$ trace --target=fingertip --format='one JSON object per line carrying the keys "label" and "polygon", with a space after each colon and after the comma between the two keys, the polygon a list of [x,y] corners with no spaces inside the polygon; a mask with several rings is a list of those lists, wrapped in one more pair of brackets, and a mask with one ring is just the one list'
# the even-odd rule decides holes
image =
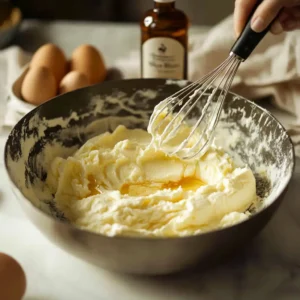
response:
{"label": "fingertip", "polygon": [[240,22],[239,17],[236,11],[235,10],[233,18],[234,26],[233,25],[234,33],[235,37],[238,37],[239,35],[239,30],[240,32],[239,27],[240,27],[239,24]]}
{"label": "fingertip", "polygon": [[272,34],[277,36],[278,35],[282,34],[284,31],[278,32],[270,30],[270,31]]}
{"label": "fingertip", "polygon": [[244,1],[246,0],[235,0],[234,18],[235,32],[235,36],[238,37],[240,36],[247,22],[248,16],[249,18],[249,13],[251,12],[257,1],[258,0],[250,0]]}
{"label": "fingertip", "polygon": [[240,36],[242,30],[241,27],[241,21],[236,18],[234,20],[234,34],[236,38]]}
{"label": "fingertip", "polygon": [[283,28],[283,27],[279,21],[277,21],[279,20],[275,21],[272,25],[270,29],[271,33],[275,34],[273,35],[278,35],[282,33],[284,31]]}
{"label": "fingertip", "polygon": [[234,32],[235,36],[235,38],[238,38],[239,37],[241,32],[240,31],[238,28],[235,28]]}
{"label": "fingertip", "polygon": [[[251,21],[251,29],[256,32],[259,33],[266,29],[268,25],[272,23],[273,19],[277,17],[280,10],[282,6],[281,7],[280,1],[276,1],[268,0],[270,1],[265,0],[267,1],[262,1],[262,2],[258,7]],[[279,30],[278,27],[277,30]]]}
{"label": "fingertip", "polygon": [[265,27],[265,22],[263,18],[259,16],[257,17],[252,19],[251,24],[251,29],[256,32],[258,33],[264,30],[266,26]]}

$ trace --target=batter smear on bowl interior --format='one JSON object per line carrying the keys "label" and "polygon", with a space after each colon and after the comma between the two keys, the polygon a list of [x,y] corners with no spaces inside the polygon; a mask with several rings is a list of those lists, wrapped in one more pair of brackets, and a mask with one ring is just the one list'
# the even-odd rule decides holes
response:
{"label": "batter smear on bowl interior", "polygon": [[55,196],[54,200],[58,209],[63,212],[66,218],[72,223],[79,227],[95,232],[110,236],[122,235],[127,236],[169,237],[192,235],[217,228],[232,225],[248,218],[249,214],[248,209],[257,200],[255,179],[251,170],[246,167],[237,167],[231,158],[222,149],[212,145],[209,150],[204,156],[187,161],[168,155],[163,151],[156,148],[149,133],[141,129],[128,129],[120,124],[113,133],[104,133],[89,140],[72,156],[66,159],[58,157],[53,161],[47,180],[50,188]]}

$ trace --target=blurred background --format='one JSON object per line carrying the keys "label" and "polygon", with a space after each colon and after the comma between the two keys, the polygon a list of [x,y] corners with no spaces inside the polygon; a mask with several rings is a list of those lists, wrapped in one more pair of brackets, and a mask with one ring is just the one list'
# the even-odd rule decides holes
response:
{"label": "blurred background", "polygon": [[[20,7],[23,13],[25,18],[46,19],[51,20],[55,19],[66,20],[103,21],[124,22],[138,22],[144,11],[153,6],[153,0],[14,0],[11,2]],[[182,9],[187,13],[191,20],[192,24],[197,25],[213,25],[217,23],[225,17],[232,13],[234,4],[234,0],[177,0],[177,7]]]}

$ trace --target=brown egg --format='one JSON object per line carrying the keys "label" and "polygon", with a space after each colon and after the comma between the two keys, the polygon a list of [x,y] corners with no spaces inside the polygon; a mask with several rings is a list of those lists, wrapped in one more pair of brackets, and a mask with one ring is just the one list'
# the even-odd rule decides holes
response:
{"label": "brown egg", "polygon": [[71,70],[76,70],[86,75],[88,79],[90,84],[95,84],[104,81],[106,77],[107,73],[104,61],[102,56],[98,50],[94,47],[90,45],[81,45],[74,50],[72,55],[71,62]]}
{"label": "brown egg", "polygon": [[89,85],[89,82],[86,76],[83,74],[77,71],[72,71],[65,75],[65,76],[62,80],[59,87],[59,93],[61,94],[75,90]]}
{"label": "brown egg", "polygon": [[56,96],[57,92],[57,87],[55,78],[51,71],[47,68],[43,67],[34,67],[30,68],[23,81],[21,88],[21,94],[24,100],[30,103],[35,105],[39,105],[47,101]]}
{"label": "brown egg", "polygon": [[53,44],[45,44],[36,51],[32,58],[32,59],[29,65],[33,67],[42,66],[46,67],[51,70],[56,79],[57,85],[57,87],[59,83],[67,71],[67,61],[65,56],[62,50],[57,46]]}
{"label": "brown egg", "polygon": [[26,277],[24,272],[22,268],[18,262],[13,258],[3,253],[0,253],[0,299],[11,300],[21,300],[25,293],[26,287]]}

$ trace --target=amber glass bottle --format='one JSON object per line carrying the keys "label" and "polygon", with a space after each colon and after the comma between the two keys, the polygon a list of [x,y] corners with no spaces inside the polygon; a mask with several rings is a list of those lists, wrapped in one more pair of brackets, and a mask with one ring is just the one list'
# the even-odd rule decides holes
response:
{"label": "amber glass bottle", "polygon": [[146,12],[141,22],[141,77],[144,78],[187,79],[188,73],[188,32],[189,22],[185,13],[175,8],[175,0],[154,0],[154,8]]}

